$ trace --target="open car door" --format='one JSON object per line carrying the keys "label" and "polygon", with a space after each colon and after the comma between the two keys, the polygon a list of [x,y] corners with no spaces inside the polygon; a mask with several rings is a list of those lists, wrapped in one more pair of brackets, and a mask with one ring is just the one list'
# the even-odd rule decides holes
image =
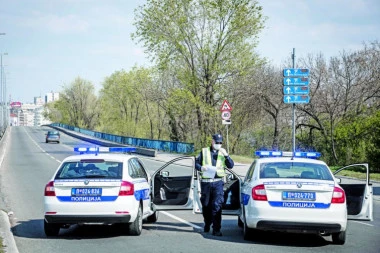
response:
{"label": "open car door", "polygon": [[[222,208],[222,215],[239,215],[241,210],[240,202],[241,192],[241,178],[232,170],[226,168],[226,175],[224,181],[224,202]],[[202,213],[202,208],[200,199],[201,193],[200,181],[201,181],[200,173],[196,172],[194,175],[194,205],[193,212],[200,214]]]}
{"label": "open car door", "polygon": [[[364,163],[365,164],[354,164],[346,166],[337,170],[334,175],[338,180],[340,185],[345,191],[347,203],[347,207],[348,219],[355,220],[364,220],[373,221],[373,192],[372,185],[369,180],[370,180],[369,173],[369,168],[368,164]],[[347,170],[360,172],[367,177],[363,180],[345,177],[345,173]]]}
{"label": "open car door", "polygon": [[193,182],[193,177],[195,169],[195,158],[190,156],[183,156],[174,159],[165,164],[152,174],[151,182],[152,204],[152,209],[157,211],[162,210],[192,210],[193,208],[194,189]]}

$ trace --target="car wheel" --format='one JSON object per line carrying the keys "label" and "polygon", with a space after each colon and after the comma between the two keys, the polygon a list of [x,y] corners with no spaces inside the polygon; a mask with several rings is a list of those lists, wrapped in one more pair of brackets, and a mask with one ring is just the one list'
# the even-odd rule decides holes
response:
{"label": "car wheel", "polygon": [[156,210],[153,214],[147,217],[147,222],[152,223],[156,222],[158,219],[159,212],[157,211]]}
{"label": "car wheel", "polygon": [[241,219],[239,215],[238,218],[238,226],[242,228],[244,225],[244,223]]}
{"label": "car wheel", "polygon": [[59,234],[60,226],[59,224],[49,223],[48,224],[45,220],[44,223],[44,231],[47,237],[48,236],[57,236]]}
{"label": "car wheel", "polygon": [[252,233],[252,229],[250,229],[247,225],[245,213],[245,210],[243,210],[243,216],[244,220],[243,225],[243,230],[244,240],[249,240],[251,237]]}
{"label": "car wheel", "polygon": [[343,232],[336,233],[332,233],[332,240],[334,244],[343,245],[345,243],[346,237],[346,231],[341,231]]}
{"label": "car wheel", "polygon": [[140,235],[142,231],[142,221],[143,223],[142,214],[142,209],[140,204],[139,206],[136,219],[135,220],[135,221],[129,224],[129,234],[132,235]]}

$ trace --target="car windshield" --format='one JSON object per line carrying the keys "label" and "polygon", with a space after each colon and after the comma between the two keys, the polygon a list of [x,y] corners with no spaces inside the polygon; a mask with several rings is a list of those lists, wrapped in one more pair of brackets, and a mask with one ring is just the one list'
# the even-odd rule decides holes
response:
{"label": "car windshield", "polygon": [[297,178],[310,179],[329,180],[333,180],[332,174],[327,166],[322,164],[309,163],[299,162],[270,162],[268,163],[264,163],[260,165],[260,178]]}
{"label": "car windshield", "polygon": [[50,131],[49,130],[48,135],[59,135],[59,132],[57,131]]}
{"label": "car windshield", "polygon": [[122,162],[109,162],[105,161],[101,162],[83,162],[77,161],[79,162],[67,162],[63,164],[57,173],[55,179],[73,179],[94,178],[117,179],[122,179]]}

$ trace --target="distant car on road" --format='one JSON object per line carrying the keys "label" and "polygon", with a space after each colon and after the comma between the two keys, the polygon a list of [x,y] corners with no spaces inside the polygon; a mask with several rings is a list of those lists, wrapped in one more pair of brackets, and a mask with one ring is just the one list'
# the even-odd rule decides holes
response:
{"label": "distant car on road", "polygon": [[60,135],[59,131],[48,131],[46,135],[46,141],[44,142],[48,143],[51,142],[55,142],[60,143]]}

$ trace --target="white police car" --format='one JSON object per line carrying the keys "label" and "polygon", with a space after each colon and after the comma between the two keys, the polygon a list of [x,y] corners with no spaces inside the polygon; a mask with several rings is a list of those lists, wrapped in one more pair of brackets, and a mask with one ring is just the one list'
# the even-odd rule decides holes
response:
{"label": "white police car", "polygon": [[[368,164],[355,164],[344,167],[336,171],[335,176],[324,162],[316,159],[320,154],[313,152],[284,152],[262,151],[257,153],[261,158],[256,159],[249,168],[243,180],[232,170],[227,169],[227,175],[225,179],[224,192],[223,215],[233,215],[238,216],[238,225],[244,228],[244,239],[254,239],[255,232],[261,230],[320,234],[324,236],[331,235],[333,243],[344,244],[346,239],[347,219],[352,219],[373,221],[373,199],[372,186],[369,182],[369,171]],[[194,157],[180,157],[165,165],[153,174],[152,187],[153,191],[152,206],[154,210],[191,210],[195,213],[201,213],[200,194],[200,177],[194,169]],[[360,170],[366,174],[366,180],[360,181],[338,176],[347,169]]]}
{"label": "white police car", "polygon": [[[269,151],[260,151],[255,153],[262,158],[255,160],[248,170],[241,187],[241,195],[242,211],[239,217],[239,224],[244,230],[244,239],[247,239],[258,230],[280,231],[304,233],[314,233],[324,235],[332,235],[332,241],[336,244],[344,244],[346,239],[347,219],[373,220],[372,186],[369,182],[369,169],[367,164],[360,164],[350,165],[338,170],[335,177],[325,162],[310,158],[318,158],[320,153],[308,152],[291,152]],[[365,181],[356,181],[345,178],[337,178],[337,175],[345,169],[354,167],[363,169],[367,176]]]}
{"label": "white police car", "polygon": [[124,224],[125,230],[132,235],[141,235],[143,219],[152,222],[157,221],[158,213],[151,208],[151,201],[150,186],[151,178],[144,165],[137,156],[126,154],[100,153],[104,151],[111,152],[134,152],[136,148],[124,147],[95,148],[81,147],[74,150],[83,154],[71,156],[64,159],[58,169],[45,187],[44,200],[44,231],[47,236],[57,236],[61,228],[67,228],[73,224],[113,224],[117,223]]}

